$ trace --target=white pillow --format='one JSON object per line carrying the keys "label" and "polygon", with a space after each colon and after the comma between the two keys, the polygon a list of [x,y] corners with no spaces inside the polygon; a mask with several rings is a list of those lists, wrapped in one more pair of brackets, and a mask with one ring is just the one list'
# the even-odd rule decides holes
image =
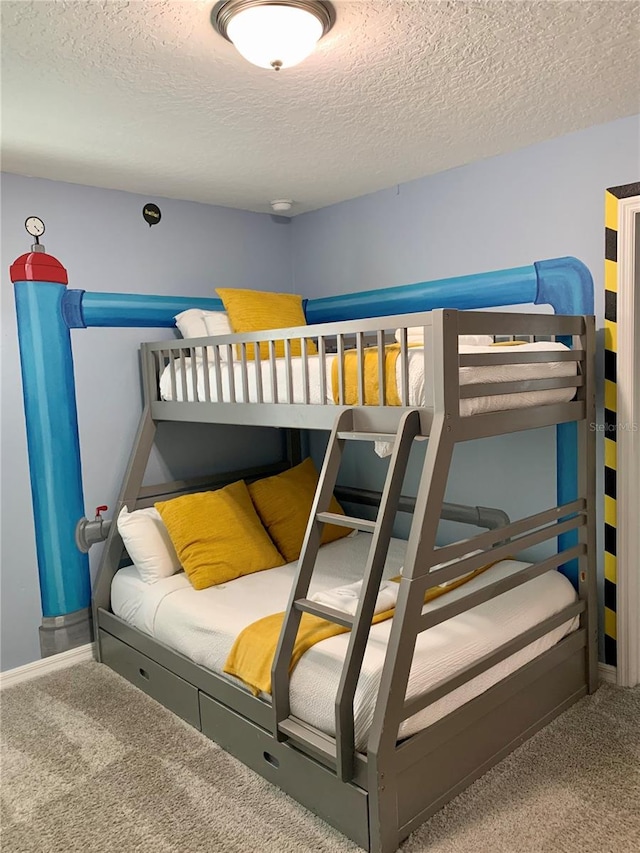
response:
{"label": "white pillow", "polygon": [[208,336],[204,320],[204,313],[202,309],[195,308],[193,309],[188,309],[175,316],[175,323],[183,338],[196,338]]}
{"label": "white pillow", "polygon": [[[493,344],[493,337],[490,335],[459,335],[459,345],[478,346],[487,346]],[[407,344],[423,344],[424,336],[424,327],[407,327]],[[401,329],[395,331],[395,339],[399,344],[401,340]]]}
{"label": "white pillow", "polygon": [[[175,316],[176,325],[183,338],[198,338],[233,334],[226,312],[216,311],[208,311],[197,309],[188,309]],[[227,361],[227,348],[219,348],[218,350],[220,361]],[[213,347],[207,347],[207,356],[210,363],[214,357]]]}
{"label": "white pillow", "polygon": [[[224,335],[231,335],[233,332],[226,312],[203,311],[203,318],[207,335],[212,337]],[[221,362],[226,362],[228,359],[228,351],[226,346],[216,348]],[[212,363],[214,356],[213,347],[208,347],[207,355],[210,363]]]}
{"label": "white pillow", "polygon": [[203,312],[206,332],[209,336],[214,336],[231,335],[233,332],[226,312],[207,312]]}
{"label": "white pillow", "polygon": [[132,511],[131,514],[125,505],[117,518],[117,527],[127,551],[143,580],[147,583],[152,583],[177,573],[182,567],[167,530],[157,510],[153,507]]}

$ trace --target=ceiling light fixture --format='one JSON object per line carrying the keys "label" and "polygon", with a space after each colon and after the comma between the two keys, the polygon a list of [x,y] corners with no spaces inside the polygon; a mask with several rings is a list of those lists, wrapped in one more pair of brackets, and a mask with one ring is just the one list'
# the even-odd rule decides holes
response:
{"label": "ceiling light fixture", "polygon": [[215,5],[210,18],[216,31],[233,44],[242,56],[254,65],[276,71],[296,65],[310,55],[318,42],[331,28],[335,19],[335,13],[332,5],[324,0],[224,0]]}

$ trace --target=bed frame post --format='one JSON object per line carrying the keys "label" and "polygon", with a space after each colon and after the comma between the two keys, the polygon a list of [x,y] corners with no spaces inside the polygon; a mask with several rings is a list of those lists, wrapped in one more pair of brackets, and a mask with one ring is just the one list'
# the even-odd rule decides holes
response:
{"label": "bed frame post", "polygon": [[455,425],[459,419],[458,329],[457,311],[434,311],[433,334],[434,417],[416,500],[415,510],[409,535],[404,567],[375,709],[368,746],[370,835],[370,853],[395,853],[400,842],[399,831],[397,777],[395,761],[397,740],[424,600],[424,588],[419,582],[436,562],[435,549],[436,536],[454,447]]}
{"label": "bed frame post", "polygon": [[578,443],[578,498],[585,500],[586,512],[586,522],[578,529],[579,543],[586,545],[585,552],[578,560],[578,587],[579,597],[587,602],[587,609],[581,616],[581,627],[586,628],[587,634],[586,656],[588,689],[591,694],[599,687],[598,662],[598,610],[597,597],[595,507],[595,433],[593,426],[595,422],[595,321],[593,316],[584,316],[584,332],[581,338],[581,344],[584,351],[584,385],[578,394],[584,399],[585,409],[584,419],[577,423]]}
{"label": "bed frame post", "polygon": [[142,414],[121,488],[114,510],[113,519],[102,556],[94,588],[92,601],[96,656],[98,661],[101,661],[101,654],[97,612],[99,608],[109,609],[112,579],[119,566],[123,551],[123,543],[117,528],[117,518],[123,506],[127,505],[130,511],[135,508],[146,470],[149,457],[154,443],[157,426],[151,417],[148,401]]}
{"label": "bed frame post", "polygon": [[434,553],[436,533],[452,455],[453,443],[447,433],[444,413],[440,413],[434,420],[416,504],[416,509],[409,537],[404,567],[374,714],[368,748],[371,853],[395,853],[399,842],[395,757],[396,744],[424,599],[424,589],[415,580],[427,572],[436,559]]}
{"label": "bed frame post", "polygon": [[286,428],[286,453],[289,464],[292,467],[303,461],[302,442],[302,434],[301,430],[293,428]]}

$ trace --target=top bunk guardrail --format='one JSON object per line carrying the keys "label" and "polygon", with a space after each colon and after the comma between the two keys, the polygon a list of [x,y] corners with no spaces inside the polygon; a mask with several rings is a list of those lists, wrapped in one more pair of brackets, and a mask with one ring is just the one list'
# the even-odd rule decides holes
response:
{"label": "top bunk guardrail", "polygon": [[[399,315],[241,334],[143,344],[145,391],[153,419],[330,428],[341,408],[352,408],[358,413],[362,430],[391,432],[406,408],[420,408],[423,434],[428,435],[435,412],[443,412],[450,421],[465,420],[461,439],[584,418],[583,394],[587,357],[587,332],[592,317],[462,311],[441,308],[431,312]],[[473,345],[468,335],[485,342],[490,336],[490,345]],[[519,416],[508,420],[505,415],[517,412]]]}

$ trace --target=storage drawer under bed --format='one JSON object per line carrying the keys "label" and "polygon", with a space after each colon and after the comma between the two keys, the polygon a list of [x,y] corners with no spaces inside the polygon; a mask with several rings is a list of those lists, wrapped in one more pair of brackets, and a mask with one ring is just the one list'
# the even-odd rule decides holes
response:
{"label": "storage drawer under bed", "polygon": [[369,850],[368,793],[354,784],[341,782],[335,774],[286,743],[277,741],[266,731],[205,694],[200,692],[200,709],[202,732],[231,754],[364,848]]}
{"label": "storage drawer under bed", "polygon": [[201,728],[197,688],[133,648],[100,629],[100,643],[102,659],[105,664],[173,712],[198,729]]}

